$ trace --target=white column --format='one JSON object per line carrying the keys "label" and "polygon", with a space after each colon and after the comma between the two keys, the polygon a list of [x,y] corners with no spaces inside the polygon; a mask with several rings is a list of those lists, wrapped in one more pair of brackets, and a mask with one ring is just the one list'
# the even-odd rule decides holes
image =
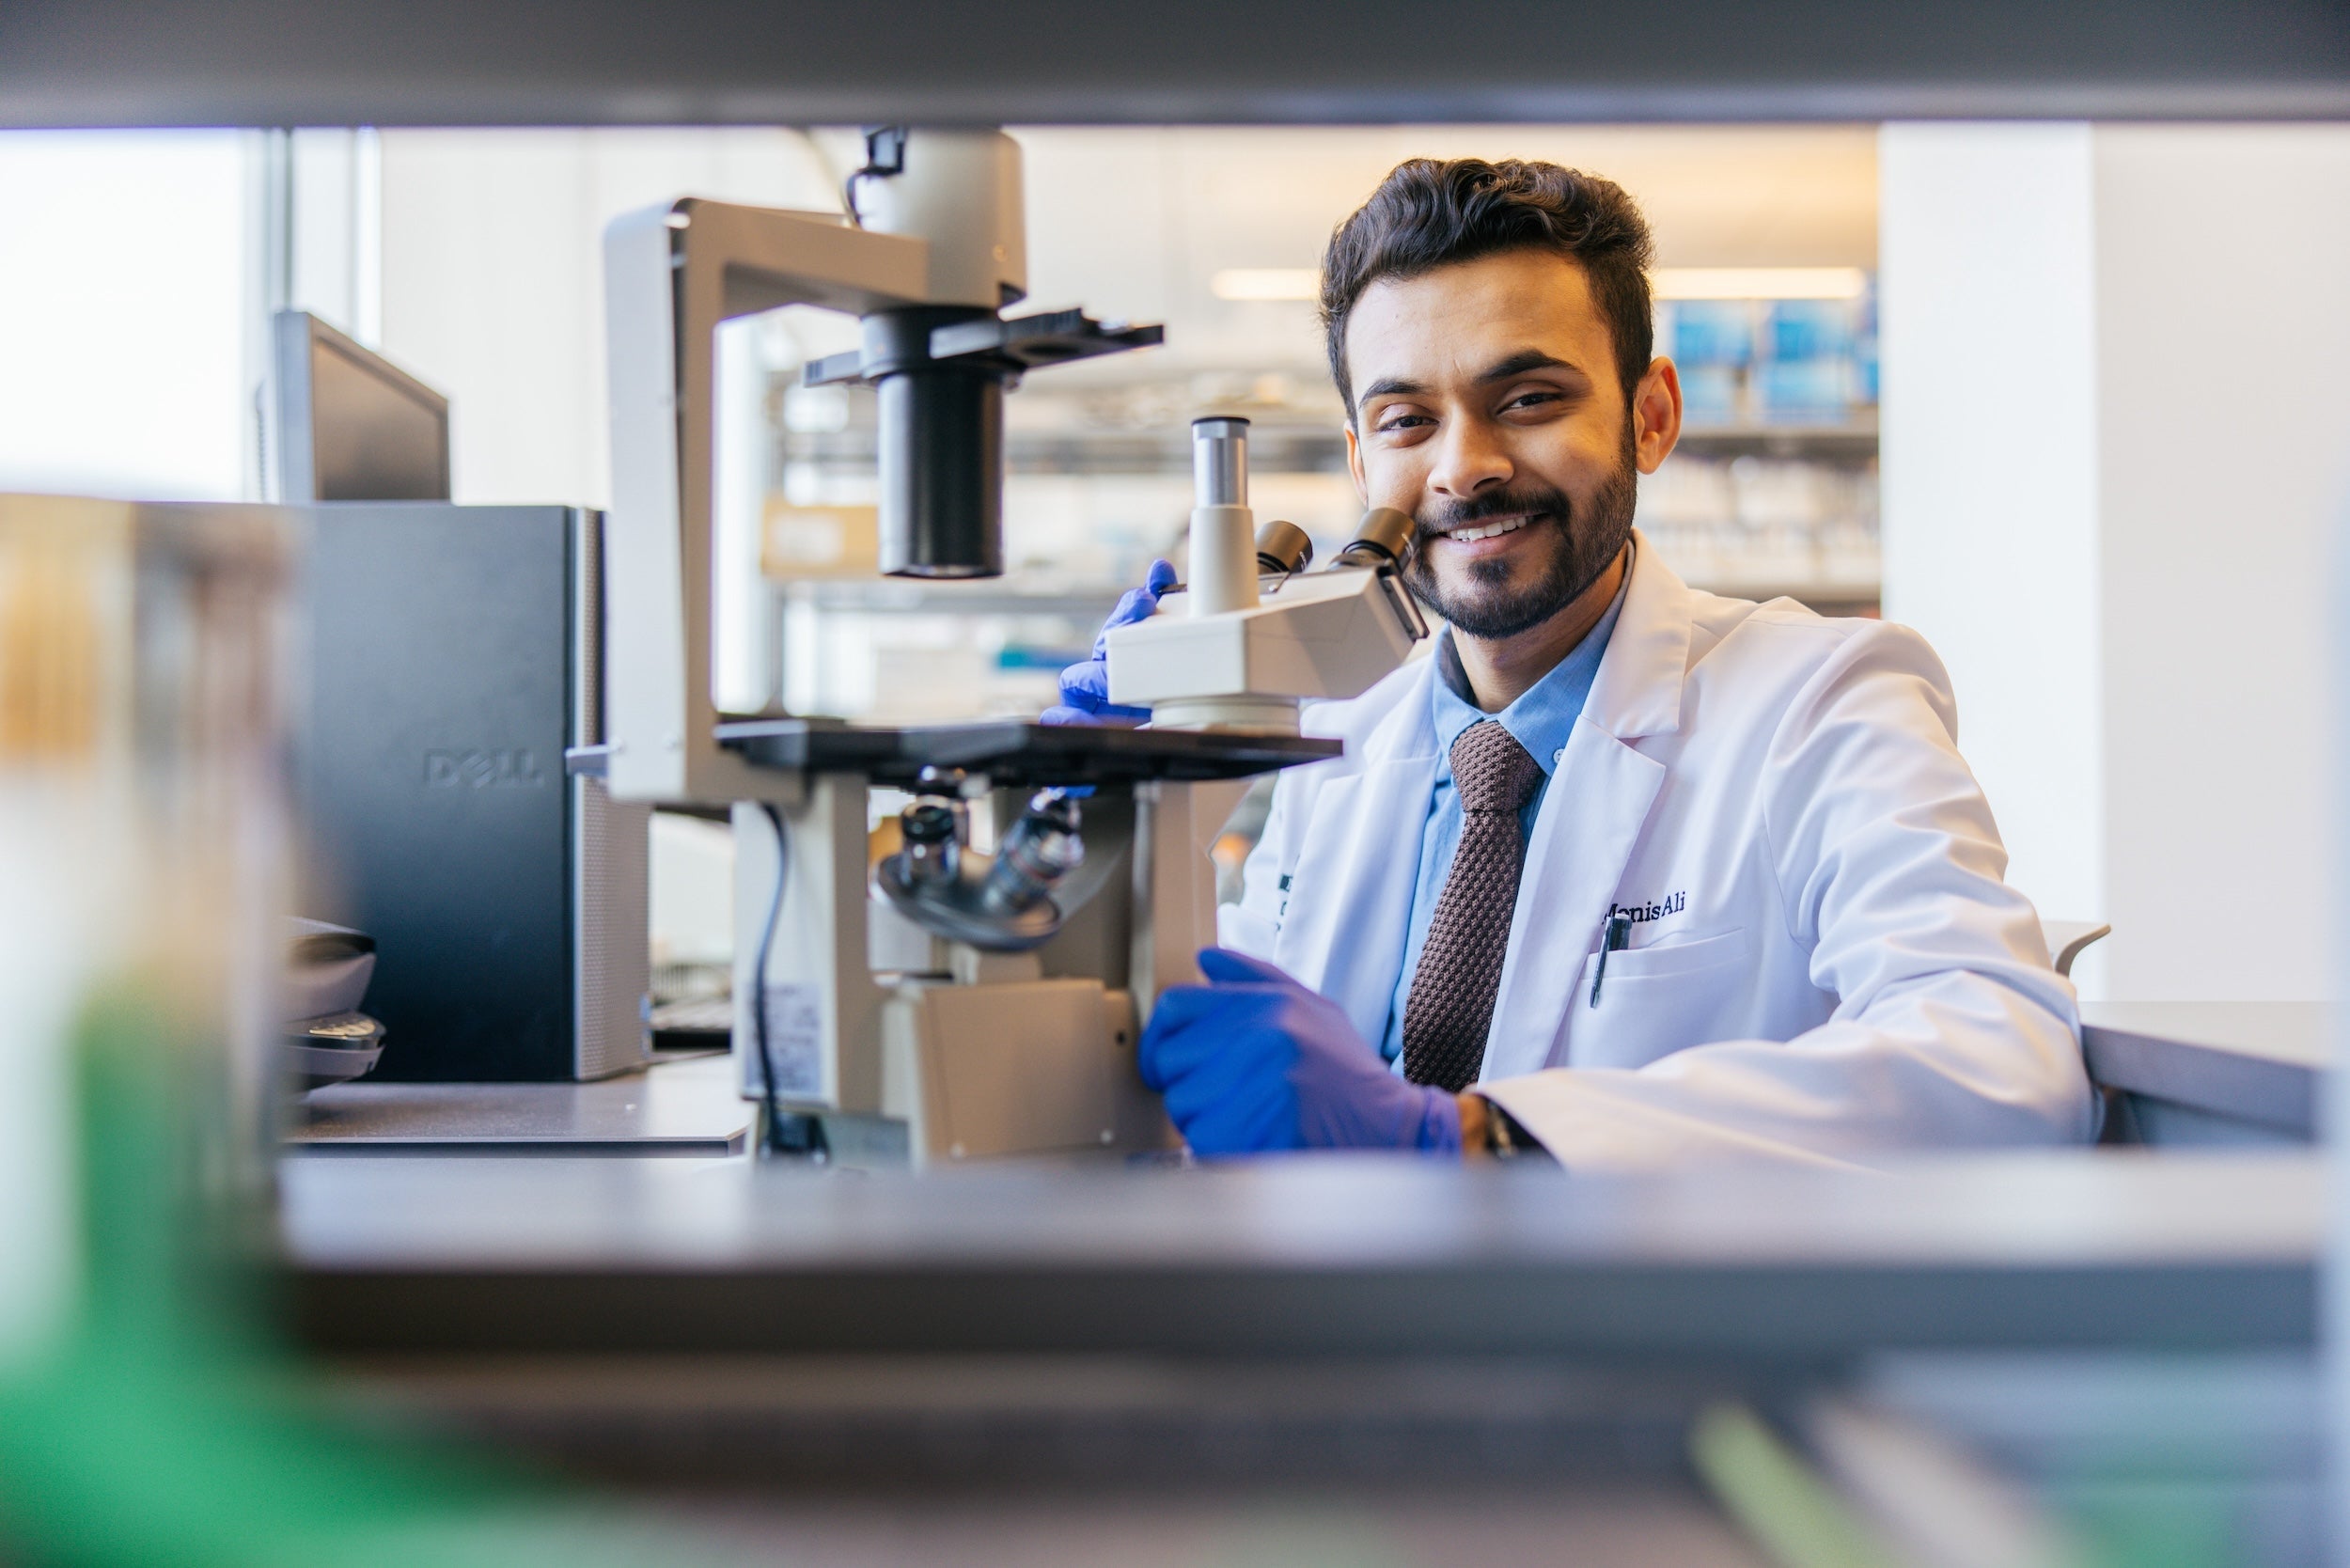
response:
{"label": "white column", "polygon": [[2350,491],[2350,129],[2336,127],[2127,127],[2098,130],[2099,481],[2103,498],[2108,889],[2117,930],[2108,975],[2117,996],[2303,998],[2334,995],[2328,954],[2332,843],[2330,624],[2342,608],[2329,590],[2343,499]]}
{"label": "white column", "polygon": [[2334,534],[2350,484],[2350,130],[2333,127],[1935,126],[1888,127],[1883,157],[1886,612],[1924,631],[1950,663],[1960,699],[1963,746],[1984,782],[2014,856],[2011,876],[2052,917],[2110,918],[2116,929],[2084,991],[2132,998],[2295,998],[2331,996],[2328,628]]}
{"label": "white column", "polygon": [[379,140],[372,130],[295,130],[289,138],[287,177],[290,214],[288,298],[291,307],[310,311],[363,343],[374,344],[381,331],[381,178]]}
{"label": "white column", "polygon": [[1961,745],[1987,792],[2012,856],[2010,877],[2052,918],[2107,918],[2102,828],[2106,769],[2097,710],[2101,675],[2092,169],[2092,133],[2087,125],[1888,125],[1880,141],[1880,265],[1881,437],[1885,615],[1923,632],[1950,667],[1959,701]]}

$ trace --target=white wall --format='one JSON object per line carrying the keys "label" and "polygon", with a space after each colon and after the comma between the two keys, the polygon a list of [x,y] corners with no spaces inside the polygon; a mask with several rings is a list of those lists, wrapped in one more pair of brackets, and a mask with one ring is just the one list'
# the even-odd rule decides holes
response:
{"label": "white wall", "polygon": [[239,499],[252,492],[246,444],[253,370],[245,334],[252,137],[234,132],[47,133],[0,132],[0,490],[71,493],[149,499]]}
{"label": "white wall", "polygon": [[452,489],[461,503],[565,502],[603,505],[607,490],[601,264],[603,227],[617,213],[685,195],[837,212],[838,183],[806,137],[781,129],[381,132],[383,350],[452,399]]}
{"label": "white wall", "polygon": [[2083,977],[2086,994],[2138,998],[2329,997],[2328,630],[2336,609],[2326,593],[2350,473],[2350,129],[2331,127],[1888,126],[1881,142],[1886,604],[1888,616],[1920,627],[1945,654],[1959,694],[1963,738],[2015,854],[2012,876],[2050,916],[2109,918],[2117,930]]}

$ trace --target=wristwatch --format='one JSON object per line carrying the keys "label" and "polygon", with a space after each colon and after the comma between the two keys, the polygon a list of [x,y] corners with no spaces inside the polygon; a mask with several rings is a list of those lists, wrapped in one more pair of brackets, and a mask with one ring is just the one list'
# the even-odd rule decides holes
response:
{"label": "wristwatch", "polygon": [[1485,1152],[1493,1157],[1501,1160],[1514,1159],[1522,1153],[1545,1152],[1540,1142],[1529,1136],[1502,1106],[1489,1098],[1485,1098]]}

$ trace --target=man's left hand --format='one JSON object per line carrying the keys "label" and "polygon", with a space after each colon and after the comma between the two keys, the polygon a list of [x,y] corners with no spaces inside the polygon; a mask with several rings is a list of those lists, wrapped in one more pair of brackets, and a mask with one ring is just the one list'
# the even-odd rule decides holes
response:
{"label": "man's left hand", "polygon": [[1152,561],[1142,587],[1124,592],[1101,629],[1087,661],[1064,668],[1059,679],[1060,702],[1041,714],[1040,723],[1056,726],[1089,726],[1106,723],[1146,724],[1150,718],[1149,707],[1113,704],[1109,701],[1106,636],[1111,630],[1147,620],[1155,613],[1159,600],[1174,587],[1179,577],[1170,562],[1161,559]]}
{"label": "man's left hand", "polygon": [[1171,987],[1159,997],[1137,1051],[1143,1077],[1164,1096],[1167,1109],[1196,1155],[1210,1157],[1311,1148],[1404,1149],[1456,1155],[1461,1150],[1460,1112],[1453,1094],[1401,1079],[1360,1036],[1340,1008],[1271,964],[1228,949],[1208,949],[1198,956],[1208,985]]}

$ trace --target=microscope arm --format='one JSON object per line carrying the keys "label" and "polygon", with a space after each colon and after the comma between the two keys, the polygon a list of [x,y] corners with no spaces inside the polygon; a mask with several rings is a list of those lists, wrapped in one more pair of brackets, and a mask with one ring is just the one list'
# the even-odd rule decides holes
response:
{"label": "microscope arm", "polygon": [[797,303],[863,314],[920,303],[927,292],[930,246],[921,239],[850,227],[837,216],[754,208],[689,198],[627,214],[608,227],[605,248],[613,491],[607,527],[609,780],[619,798],[712,805],[795,795],[799,780],[752,766],[717,745],[712,681],[717,327],[726,321]]}

